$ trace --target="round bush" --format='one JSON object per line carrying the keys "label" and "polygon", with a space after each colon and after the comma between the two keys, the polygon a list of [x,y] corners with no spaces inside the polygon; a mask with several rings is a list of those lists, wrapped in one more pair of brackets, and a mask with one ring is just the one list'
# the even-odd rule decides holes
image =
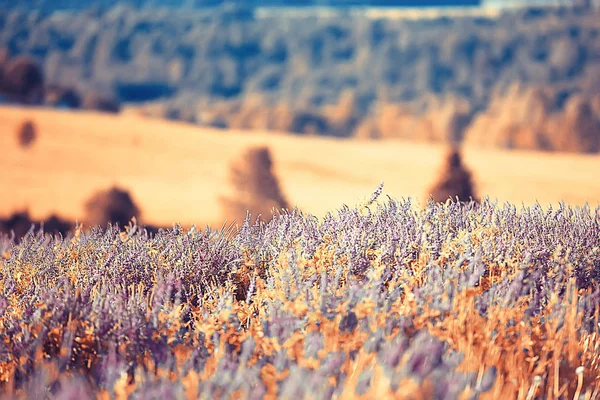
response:
{"label": "round bush", "polygon": [[21,124],[18,130],[17,135],[18,142],[21,148],[28,148],[34,144],[37,135],[36,130],[36,126],[32,121],[28,120]]}
{"label": "round bush", "polygon": [[44,76],[41,68],[38,64],[28,57],[23,56],[21,57],[16,57],[7,61],[4,65],[2,76],[0,83],[0,91],[20,102],[31,104],[38,104],[42,102],[44,93]]}
{"label": "round bush", "polygon": [[137,219],[140,215],[140,211],[128,191],[116,187],[110,189],[97,192],[88,200],[85,206],[87,214],[86,220],[89,225],[106,227],[110,223],[116,223],[120,226],[124,226],[128,224],[134,216]]}

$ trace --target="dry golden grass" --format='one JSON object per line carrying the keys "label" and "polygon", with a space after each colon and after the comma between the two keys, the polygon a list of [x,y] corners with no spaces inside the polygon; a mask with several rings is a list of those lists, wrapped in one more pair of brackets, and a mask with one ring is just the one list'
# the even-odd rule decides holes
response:
{"label": "dry golden grass", "polygon": [[[171,226],[172,222],[221,225],[222,220],[219,198],[231,192],[228,181],[229,165],[250,146],[267,145],[273,154],[274,168],[281,181],[282,189],[292,203],[319,217],[345,203],[352,203],[371,192],[383,179],[388,194],[397,198],[412,196],[425,201],[427,190],[435,180],[446,150],[443,146],[394,140],[380,141],[357,141],[275,134],[267,132],[224,131],[144,118],[136,115],[113,116],[86,112],[66,112],[40,109],[0,107],[0,146],[2,153],[0,160],[0,209],[4,215],[27,207],[34,218],[42,218],[53,212],[71,219],[83,220],[85,200],[96,191],[116,184],[129,190],[136,199],[146,223]],[[597,178],[600,156],[492,150],[468,147],[463,150],[464,163],[473,173],[478,194],[517,204],[531,204],[538,200],[542,205],[563,200],[573,205],[600,203],[600,182]],[[35,146],[25,152],[19,149],[14,133],[25,118],[36,124],[38,135]]]}

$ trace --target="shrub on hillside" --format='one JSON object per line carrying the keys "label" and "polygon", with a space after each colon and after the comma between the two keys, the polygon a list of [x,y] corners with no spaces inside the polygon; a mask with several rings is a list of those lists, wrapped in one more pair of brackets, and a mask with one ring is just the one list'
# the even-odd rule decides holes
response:
{"label": "shrub on hillside", "polygon": [[102,95],[98,93],[94,92],[89,92],[84,95],[83,104],[83,108],[86,109],[110,113],[120,113],[121,107],[118,100],[111,96]]}
{"label": "shrub on hillside", "polygon": [[459,201],[467,201],[476,200],[471,173],[463,166],[461,155],[458,149],[453,147],[448,153],[440,176],[437,182],[430,191],[431,198],[437,202],[444,202],[450,198],[455,200],[458,196]]}
{"label": "shrub on hillside", "polygon": [[18,128],[17,137],[20,147],[25,149],[30,147],[35,141],[37,135],[36,132],[36,126],[32,121],[28,120],[22,123]]}
{"label": "shrub on hillside", "polygon": [[7,233],[14,232],[16,238],[19,238],[23,236],[31,229],[33,222],[31,219],[27,210],[14,213],[7,218],[3,219],[0,219],[0,232]]}
{"label": "shrub on hillside", "polygon": [[326,118],[318,113],[314,112],[299,112],[294,114],[292,122],[291,121],[290,131],[296,133],[323,135],[329,132],[329,124]]}
{"label": "shrub on hillside", "polygon": [[62,219],[53,213],[51,216],[44,220],[40,222],[40,226],[43,231],[47,233],[60,233],[65,236],[68,233],[74,228],[73,222]]}
{"label": "shrub on hillside", "polygon": [[67,235],[73,228],[74,224],[55,215],[52,215],[44,220],[33,220],[30,216],[28,210],[13,213],[12,215],[7,218],[3,219],[0,218],[0,233],[7,233],[14,232],[16,241],[19,241],[33,226],[36,231],[40,229],[44,232],[50,234],[58,234]]}
{"label": "shrub on hillside", "polygon": [[110,189],[100,191],[96,193],[86,202],[85,206],[87,214],[86,220],[89,225],[106,227],[109,223],[118,224],[122,227],[127,225],[135,216],[136,220],[140,215],[140,211],[128,191],[122,189],[117,187],[113,187]]}
{"label": "shrub on hillside", "polygon": [[234,197],[222,199],[227,217],[243,221],[248,211],[255,217],[260,214],[262,220],[270,220],[273,210],[289,209],[289,204],[282,191],[277,178],[273,171],[273,164],[269,147],[256,147],[247,150],[241,158],[231,166],[230,174],[231,182],[235,191]]}
{"label": "shrub on hillside", "polygon": [[35,61],[28,57],[20,56],[6,61],[3,66],[0,83],[0,92],[10,98],[16,101],[28,104],[38,104],[42,102],[44,93],[44,77],[42,69]]}
{"label": "shrub on hillside", "polygon": [[61,108],[66,108],[75,109],[80,108],[82,104],[82,100],[79,94],[75,89],[63,87],[55,85],[50,85],[46,87],[45,94],[44,103],[49,106]]}

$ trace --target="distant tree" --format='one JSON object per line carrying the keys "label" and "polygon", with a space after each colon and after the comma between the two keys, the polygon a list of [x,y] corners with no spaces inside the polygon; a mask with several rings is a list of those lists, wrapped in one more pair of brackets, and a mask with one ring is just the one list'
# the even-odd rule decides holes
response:
{"label": "distant tree", "polygon": [[59,233],[65,235],[73,229],[74,223],[63,219],[54,214],[53,214],[45,220],[40,222],[40,226],[44,232],[52,234]]}
{"label": "distant tree", "polygon": [[327,118],[317,113],[300,111],[294,115],[290,128],[291,132],[298,133],[314,134],[321,135],[326,133],[330,130],[329,125]]}
{"label": "distant tree", "polygon": [[274,209],[278,210],[289,208],[289,203],[282,192],[277,178],[272,169],[272,159],[270,151],[267,147],[256,147],[248,150],[237,162],[232,165],[230,175],[235,191],[235,197],[221,199],[227,216],[239,221],[244,219],[248,210],[255,217],[260,213],[263,220],[270,220]]}
{"label": "distant tree", "polygon": [[90,92],[85,94],[83,101],[83,108],[86,109],[100,111],[110,113],[119,113],[121,108],[118,100],[112,97],[108,96],[104,96],[94,92]]}
{"label": "distant tree", "polygon": [[600,149],[600,121],[593,108],[593,100],[579,95],[573,95],[566,103],[560,128],[554,134],[552,138],[554,146],[557,150],[562,151],[585,153],[597,153]]}
{"label": "distant tree", "polygon": [[0,218],[0,232],[5,233],[14,232],[17,242],[21,240],[34,225],[36,233],[40,229],[49,234],[58,234],[67,235],[73,228],[74,224],[55,215],[52,215],[45,220],[37,221],[32,220],[27,210],[15,212],[6,219]]}
{"label": "distant tree", "polygon": [[15,212],[7,218],[4,219],[0,219],[0,232],[6,233],[14,232],[16,240],[20,240],[31,228],[33,223],[31,219],[27,210]]}
{"label": "distant tree", "polygon": [[44,91],[44,76],[41,67],[34,61],[28,57],[24,56],[20,56],[7,60],[3,65],[0,83],[0,92],[16,101],[28,104],[38,104],[42,102]]}
{"label": "distant tree", "polygon": [[17,137],[20,147],[25,149],[30,147],[35,141],[37,135],[36,132],[36,128],[33,122],[29,120],[27,120],[20,125],[17,133]]}
{"label": "distant tree", "polygon": [[97,192],[89,199],[85,205],[87,216],[87,223],[92,226],[99,226],[105,227],[110,223],[117,223],[122,227],[127,225],[133,217],[139,218],[140,214],[140,210],[134,202],[131,196],[127,191],[117,187],[114,187],[110,189]]}
{"label": "distant tree", "polygon": [[443,202],[451,198],[455,200],[457,196],[460,201],[465,201],[476,200],[471,173],[463,166],[461,156],[459,150],[454,146],[447,154],[446,160],[440,176],[437,182],[429,192],[435,202]]}
{"label": "distant tree", "polygon": [[81,107],[82,101],[80,96],[75,89],[71,88],[62,87],[54,85],[48,85],[45,90],[45,104],[49,106],[61,108],[65,108],[76,109]]}

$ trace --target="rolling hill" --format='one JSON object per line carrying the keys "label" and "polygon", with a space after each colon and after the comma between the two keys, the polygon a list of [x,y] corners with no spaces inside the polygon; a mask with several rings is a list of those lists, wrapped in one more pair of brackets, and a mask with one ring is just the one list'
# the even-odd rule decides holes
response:
{"label": "rolling hill", "polygon": [[[232,192],[228,177],[229,164],[249,146],[263,144],[270,147],[283,189],[290,200],[302,209],[320,217],[344,203],[353,204],[368,195],[382,181],[386,182],[384,192],[396,198],[413,196],[422,203],[440,168],[445,150],[443,146],[412,143],[398,140],[376,141],[344,140],[270,132],[225,131],[145,118],[132,113],[116,116],[91,113],[2,106],[0,110],[0,170],[0,215],[28,208],[34,218],[43,218],[53,212],[70,219],[84,220],[83,204],[96,191],[116,184],[128,189],[141,209],[143,222],[170,227],[171,223],[221,225],[223,218],[219,198]],[[469,147],[464,149],[464,162],[473,171],[478,194],[521,205],[539,202],[543,205],[563,201],[576,205],[600,203],[600,182],[597,178],[600,156],[494,150]],[[17,129],[27,119],[35,124],[37,135],[35,143],[28,149],[19,148],[16,135]]]}

